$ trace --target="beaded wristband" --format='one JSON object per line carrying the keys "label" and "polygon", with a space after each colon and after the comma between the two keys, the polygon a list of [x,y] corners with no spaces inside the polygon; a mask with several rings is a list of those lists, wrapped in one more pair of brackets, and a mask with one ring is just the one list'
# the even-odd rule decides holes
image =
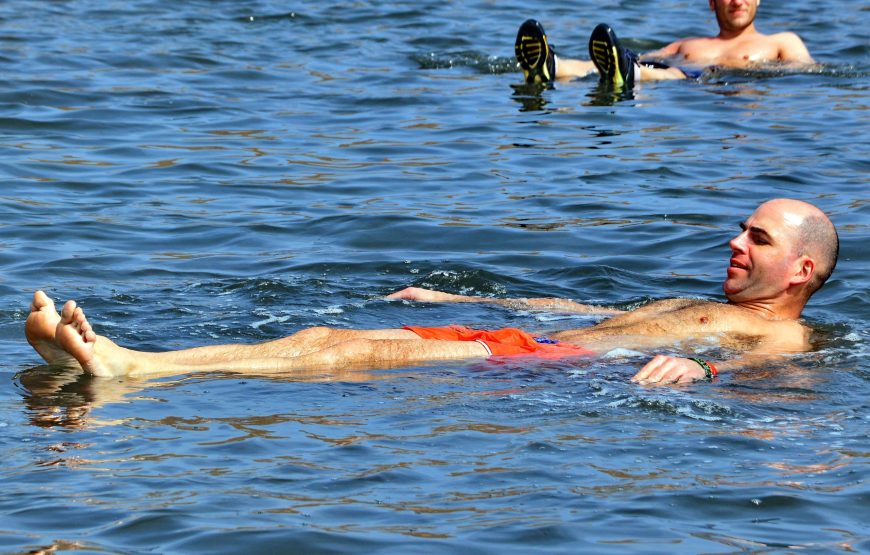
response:
{"label": "beaded wristband", "polygon": [[698,364],[703,369],[705,373],[705,377],[708,381],[712,381],[713,378],[718,375],[718,370],[713,363],[704,360],[699,358],[688,358]]}

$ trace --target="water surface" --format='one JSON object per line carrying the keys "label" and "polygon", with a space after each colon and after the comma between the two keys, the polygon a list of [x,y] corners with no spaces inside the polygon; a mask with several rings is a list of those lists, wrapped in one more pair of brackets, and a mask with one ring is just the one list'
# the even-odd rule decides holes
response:
{"label": "water surface", "polygon": [[[851,2],[763,2],[759,25],[763,32],[794,30],[822,65],[814,72],[724,72],[696,81],[644,84],[627,97],[613,98],[587,78],[541,91],[524,87],[511,54],[517,25],[529,15],[541,19],[561,55],[583,56],[589,29],[606,18],[633,49],[654,49],[680,36],[711,33],[715,24],[704,2],[611,2],[529,3],[456,2],[328,3],[16,1],[0,4],[0,175],[2,191],[0,310],[2,469],[0,551],[159,552],[627,552],[870,552],[868,533],[868,252],[868,10]],[[841,259],[836,274],[804,311],[817,333],[817,350],[689,388],[643,388],[627,381],[647,357],[630,351],[583,362],[442,363],[374,372],[271,378],[215,373],[153,380],[100,380],[45,367],[22,338],[31,291],[45,287],[57,301],[76,297],[101,332],[132,348],[149,350],[268,340],[311,326],[371,328],[450,323],[549,330],[589,325],[595,318],[509,311],[493,306],[388,303],[381,296],[409,284],[494,296],[558,296],[625,307],[668,296],[719,298],[730,238],[758,203],[780,195],[807,200],[829,212],[841,231]]]}

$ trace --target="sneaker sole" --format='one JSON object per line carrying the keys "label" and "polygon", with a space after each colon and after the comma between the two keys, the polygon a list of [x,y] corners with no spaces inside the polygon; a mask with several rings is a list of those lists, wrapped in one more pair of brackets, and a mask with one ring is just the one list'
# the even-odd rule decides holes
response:
{"label": "sneaker sole", "polygon": [[541,83],[547,83],[553,81],[554,77],[548,63],[551,52],[545,33],[539,23],[533,20],[528,20],[520,26],[515,43],[515,54],[523,71],[526,83],[532,84]]}
{"label": "sneaker sole", "polygon": [[594,29],[590,38],[589,47],[590,57],[601,75],[603,81],[609,82],[616,88],[626,85],[626,80],[620,69],[620,46],[611,28],[605,24],[600,24]]}

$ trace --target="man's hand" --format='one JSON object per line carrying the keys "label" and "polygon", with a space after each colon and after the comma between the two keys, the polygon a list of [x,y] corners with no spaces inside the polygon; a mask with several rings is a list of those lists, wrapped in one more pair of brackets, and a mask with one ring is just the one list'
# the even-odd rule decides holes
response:
{"label": "man's hand", "polygon": [[630,380],[642,384],[653,384],[662,383],[667,384],[686,383],[705,378],[705,371],[700,365],[692,360],[685,358],[657,355],[649,362]]}
{"label": "man's hand", "polygon": [[414,287],[409,287],[393,293],[384,297],[387,299],[396,299],[427,302],[462,302],[476,299],[460,295],[456,295],[438,291]]}

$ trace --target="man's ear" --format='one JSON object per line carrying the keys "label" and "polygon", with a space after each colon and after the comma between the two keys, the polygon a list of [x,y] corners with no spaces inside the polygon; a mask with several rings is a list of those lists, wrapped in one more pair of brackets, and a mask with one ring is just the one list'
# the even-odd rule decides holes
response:
{"label": "man's ear", "polygon": [[711,11],[715,11],[715,0],[708,0],[708,3]]}
{"label": "man's ear", "polygon": [[790,281],[790,285],[801,285],[811,280],[814,274],[815,268],[815,263],[813,259],[807,256],[801,256],[796,263],[797,267]]}

